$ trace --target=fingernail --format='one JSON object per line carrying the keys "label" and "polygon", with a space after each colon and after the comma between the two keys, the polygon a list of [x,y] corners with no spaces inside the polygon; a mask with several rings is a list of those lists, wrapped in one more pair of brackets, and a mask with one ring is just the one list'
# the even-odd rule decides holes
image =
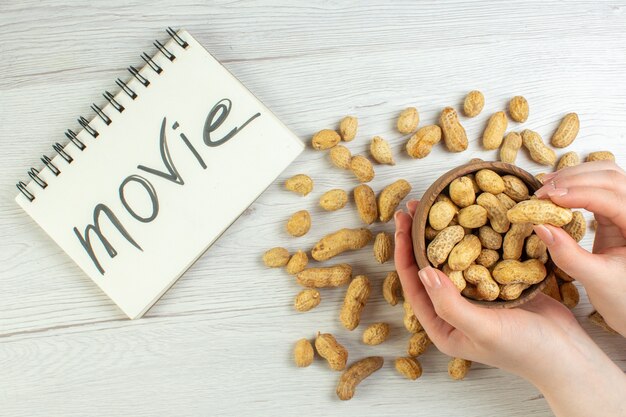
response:
{"label": "fingernail", "polygon": [[417,272],[423,284],[427,287],[432,288],[436,288],[441,286],[441,282],[435,270],[431,267],[427,267]]}
{"label": "fingernail", "polygon": [[546,196],[549,188],[551,188],[550,186],[545,185],[535,191],[534,195],[538,197],[539,198]]}
{"label": "fingernail", "polygon": [[545,174],[543,179],[545,183],[545,181],[550,180],[554,178],[558,175],[558,172],[554,172],[552,173]]}
{"label": "fingernail", "polygon": [[397,221],[399,217],[400,213],[402,213],[402,210],[397,210],[394,215],[394,220]]}
{"label": "fingernail", "polygon": [[535,225],[534,228],[536,234],[543,240],[545,244],[549,246],[553,244],[554,242],[554,237],[551,231],[546,226],[542,225]]}
{"label": "fingernail", "polygon": [[557,188],[547,192],[547,195],[550,197],[560,197],[565,196],[568,192],[569,191],[565,188]]}

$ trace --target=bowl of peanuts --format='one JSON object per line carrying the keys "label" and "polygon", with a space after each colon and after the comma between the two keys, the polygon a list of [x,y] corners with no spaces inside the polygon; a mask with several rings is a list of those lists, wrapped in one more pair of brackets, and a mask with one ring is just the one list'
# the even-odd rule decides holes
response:
{"label": "bowl of peanuts", "polygon": [[441,269],[448,276],[464,297],[474,303],[490,308],[512,308],[526,303],[542,291],[554,274],[554,268],[545,245],[533,231],[533,224],[549,223],[561,227],[572,220],[572,211],[559,207],[549,201],[536,199],[531,195],[543,185],[533,175],[518,167],[509,163],[474,160],[469,163],[450,170],[433,183],[424,194],[413,219],[412,236],[415,258],[420,269],[430,266]]}

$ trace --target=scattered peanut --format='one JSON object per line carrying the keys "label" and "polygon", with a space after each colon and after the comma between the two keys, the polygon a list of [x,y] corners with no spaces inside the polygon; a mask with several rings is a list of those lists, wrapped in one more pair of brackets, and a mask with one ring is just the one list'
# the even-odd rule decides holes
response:
{"label": "scattered peanut", "polygon": [[290,258],[286,266],[286,271],[288,274],[295,275],[303,271],[306,267],[308,263],[308,257],[306,253],[300,250],[299,250]]}
{"label": "scattered peanut", "polygon": [[348,196],[346,192],[340,189],[332,189],[323,194],[319,202],[321,207],[325,210],[330,211],[334,211],[338,210],[346,206],[348,200]]}
{"label": "scattered peanut", "polygon": [[488,150],[498,149],[502,143],[503,139],[508,123],[506,115],[502,110],[493,114],[489,119],[483,134],[483,147]]}
{"label": "scattered peanut", "polygon": [[545,145],[540,135],[533,131],[527,129],[522,132],[522,140],[523,146],[529,150],[531,159],[540,164],[552,166],[556,163],[556,155],[553,150]]}
{"label": "scattered peanut", "polygon": [[563,148],[569,145],[573,142],[577,135],[579,130],[579,119],[577,113],[568,113],[562,120],[557,129],[553,135],[551,139],[551,143],[553,147],[559,148]]}
{"label": "scattered peanut", "polygon": [[586,158],[586,162],[589,162],[606,160],[615,162],[615,158],[614,154],[608,151],[596,151],[598,152],[593,152],[589,154]]}
{"label": "scattered peanut", "polygon": [[305,289],[300,292],[295,298],[294,305],[296,311],[303,312],[309,311],[319,305],[321,301],[321,297],[319,291],[315,289]]}
{"label": "scattered peanut", "polygon": [[340,344],[337,341],[333,335],[328,333],[322,334],[318,332],[315,342],[315,348],[320,356],[328,362],[330,369],[338,371],[345,369],[348,356],[348,351]]}
{"label": "scattered peanut", "polygon": [[409,302],[405,300],[403,303],[404,315],[403,322],[406,329],[411,333],[416,333],[422,331],[423,329],[422,325],[414,314],[413,310]]}
{"label": "scattered peanut", "polygon": [[372,140],[370,147],[370,152],[375,161],[381,164],[395,165],[392,153],[391,148],[388,142],[379,136],[375,136]]}
{"label": "scattered peanut", "polygon": [[352,267],[347,264],[339,264],[334,266],[328,267],[308,268],[297,274],[297,283],[305,287],[313,288],[336,287],[348,284],[352,277]]}
{"label": "scattered peanut", "polygon": [[306,234],[310,230],[311,224],[311,217],[308,211],[302,210],[293,214],[289,219],[286,224],[286,229],[288,233],[292,236],[296,237],[300,237]]}
{"label": "scattered peanut", "polygon": [[416,108],[412,107],[408,107],[400,113],[397,123],[397,128],[400,133],[405,134],[413,133],[416,130],[419,123],[419,114]]}
{"label": "scattered peanut", "polygon": [[468,145],[468,139],[465,130],[460,123],[456,111],[450,107],[445,107],[440,116],[439,123],[442,131],[444,142],[448,150],[452,152],[461,152],[467,149]]}
{"label": "scattered peanut", "polygon": [[424,330],[422,330],[413,334],[410,339],[407,350],[408,356],[413,357],[419,356],[424,353],[431,342],[430,338],[428,336]]}
{"label": "scattered peanut", "polygon": [[368,244],[372,237],[372,233],[367,228],[353,229],[349,229],[345,228],[324,237],[315,245],[311,252],[313,259],[320,261],[324,261],[332,258],[346,251],[360,249]]}
{"label": "scattered peanut", "polygon": [[382,264],[388,261],[392,256],[393,252],[393,248],[392,239],[390,235],[384,232],[377,233],[374,243],[374,257],[378,263]]}
{"label": "scattered peanut", "polygon": [[346,142],[352,141],[356,136],[357,131],[358,127],[358,119],[353,116],[346,116],[341,120],[339,128],[339,132],[342,139]]}
{"label": "scattered peanut", "polygon": [[310,193],[313,189],[314,185],[312,179],[308,176],[304,174],[298,174],[286,180],[285,185],[286,189],[302,195],[305,196]]}
{"label": "scattered peanut", "polygon": [[294,351],[294,360],[297,367],[307,367],[313,362],[314,356],[314,352],[313,347],[309,340],[305,338],[298,340],[295,346]]}
{"label": "scattered peanut", "polygon": [[410,157],[420,159],[429,155],[434,145],[440,142],[442,134],[441,129],[438,125],[429,125],[421,128],[410,138],[406,145],[406,150]]}
{"label": "scattered peanut", "polygon": [[348,148],[342,145],[338,145],[330,149],[329,154],[332,163],[339,168],[349,170],[352,158],[352,154]]}
{"label": "scattered peanut", "polygon": [[481,92],[477,90],[473,90],[468,93],[464,100],[463,107],[463,112],[466,117],[474,117],[478,115],[482,110],[484,106],[485,102],[484,96]]}
{"label": "scattered peanut", "polygon": [[370,161],[362,155],[357,155],[353,156],[350,162],[350,169],[359,181],[364,183],[369,182],[375,177],[375,173],[372,165]]}
{"label": "scattered peanut", "polygon": [[420,362],[416,358],[406,357],[400,357],[395,360],[395,369],[402,375],[411,380],[415,380],[419,378],[422,374],[422,368]]}
{"label": "scattered peanut", "polygon": [[354,199],[360,219],[367,224],[370,224],[374,222],[378,216],[378,208],[375,194],[371,187],[365,184],[362,184],[354,188]]}
{"label": "scattered peanut", "polygon": [[367,345],[378,345],[384,342],[388,338],[390,330],[390,326],[386,323],[381,322],[375,323],[367,327],[363,334],[363,343]]}
{"label": "scattered peanut", "polygon": [[611,327],[607,324],[603,317],[597,311],[593,311],[588,317],[589,318],[590,322],[602,328],[606,331],[613,334],[617,334],[617,331],[616,331]]}
{"label": "scattered peanut", "polygon": [[282,267],[286,265],[289,261],[290,255],[287,249],[280,247],[275,247],[265,252],[263,256],[263,261],[266,266],[274,268],[278,267]]}
{"label": "scattered peanut", "polygon": [[396,305],[402,297],[402,289],[398,274],[395,270],[387,274],[383,282],[383,287],[382,291],[384,299],[392,306]]}
{"label": "scattered peanut", "polygon": [[522,145],[522,139],[520,134],[516,132],[509,132],[505,137],[502,145],[500,151],[500,160],[505,163],[514,164],[516,160],[518,152]]}
{"label": "scattered peanut", "polygon": [[336,131],[328,129],[323,129],[315,134],[312,139],[312,147],[316,150],[324,150],[332,148],[340,142],[341,138],[339,134]]}
{"label": "scattered peanut", "polygon": [[563,304],[567,307],[571,309],[575,307],[579,302],[580,298],[578,290],[576,286],[573,282],[563,282],[559,287],[560,292]]}
{"label": "scattered peanut", "polygon": [[381,222],[388,222],[393,216],[396,209],[399,204],[408,194],[411,190],[411,186],[405,179],[400,179],[389,185],[383,189],[378,198],[378,206],[379,218]]}
{"label": "scattered peanut", "polygon": [[524,223],[529,222],[535,224],[550,224],[559,227],[563,226],[572,220],[572,210],[560,207],[548,200],[531,199],[519,202],[516,206],[507,211],[506,216],[511,223]]}
{"label": "scattered peanut", "polygon": [[564,154],[559,160],[556,169],[557,171],[567,167],[571,167],[574,166],[581,164],[580,159],[577,153],[573,151]]}
{"label": "scattered peanut", "polygon": [[354,330],[358,325],[360,321],[360,315],[369,297],[371,289],[369,281],[367,277],[363,275],[359,275],[354,278],[348,287],[342,308],[340,314],[340,320],[345,328],[349,330]]}
{"label": "scattered peanut", "polygon": [[454,380],[460,380],[464,379],[468,372],[472,364],[471,361],[460,358],[454,358],[449,361],[448,366],[448,373],[450,377]]}
{"label": "scattered peanut", "polygon": [[361,381],[382,367],[384,361],[382,357],[377,356],[373,357],[368,357],[354,363],[342,374],[336,390],[337,395],[340,400],[349,400],[354,396],[356,388]]}
{"label": "scattered peanut", "polygon": [[524,97],[520,96],[515,96],[510,100],[509,105],[509,114],[512,120],[521,123],[525,122],[528,118],[529,114],[529,106],[527,101]]}
{"label": "scattered peanut", "polygon": [[586,233],[587,224],[582,212],[578,211],[573,211],[572,216],[572,220],[568,223],[562,227],[572,238],[578,242],[582,240]]}

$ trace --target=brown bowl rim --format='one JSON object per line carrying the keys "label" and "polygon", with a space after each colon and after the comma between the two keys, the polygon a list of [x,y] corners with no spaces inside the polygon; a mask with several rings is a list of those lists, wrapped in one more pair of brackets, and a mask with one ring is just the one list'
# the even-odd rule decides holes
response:
{"label": "brown bowl rim", "polygon": [[[414,254],[419,270],[431,265],[427,258],[426,252],[425,229],[429,211],[435,199],[454,179],[477,172],[482,169],[490,169],[500,174],[515,175],[526,183],[531,193],[535,191],[542,186],[541,182],[528,172],[512,164],[495,161],[481,161],[468,163],[449,170],[438,178],[424,193],[413,218],[412,229],[412,238]],[[474,304],[490,308],[512,308],[520,306],[531,300],[544,289],[547,284],[547,278],[555,268],[550,257],[546,265],[548,273],[542,282],[533,285],[523,291],[519,298],[512,300],[498,300],[490,301],[474,300],[464,297]]]}

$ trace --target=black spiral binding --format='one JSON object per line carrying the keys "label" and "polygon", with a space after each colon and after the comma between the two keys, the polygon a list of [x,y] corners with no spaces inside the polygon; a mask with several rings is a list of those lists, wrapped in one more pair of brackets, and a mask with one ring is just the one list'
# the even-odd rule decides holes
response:
{"label": "black spiral binding", "polygon": [[[40,170],[31,167],[28,174],[33,183],[44,190],[49,184],[40,177]],[[65,150],[66,145],[56,142],[53,146],[53,150],[69,165],[75,160]],[[164,71],[163,67],[157,64],[147,53],[143,52],[140,56],[147,66],[158,75]],[[81,151],[85,150],[88,146],[80,140],[75,132],[69,129],[64,133],[68,140]],[[99,132],[91,126],[89,121],[80,115],[77,122],[94,140],[99,136]],[[112,93],[106,90],[103,95],[106,100],[117,112],[122,113],[126,108],[117,101]],[[157,39],[153,44],[161,54],[171,61],[176,60],[176,55]],[[189,45],[179,34],[169,26],[165,32],[183,49],[187,49]],[[145,87],[151,85],[150,81],[133,66],[128,66],[128,72]],[[35,194],[29,189],[30,185],[20,181],[15,185],[21,193],[31,202],[35,199]],[[115,84],[134,101],[139,95],[118,77]],[[94,103],[90,107],[95,113],[106,125],[110,125],[113,119]],[[41,159],[45,168],[49,169],[55,176],[61,175],[61,171],[46,154]]]}

